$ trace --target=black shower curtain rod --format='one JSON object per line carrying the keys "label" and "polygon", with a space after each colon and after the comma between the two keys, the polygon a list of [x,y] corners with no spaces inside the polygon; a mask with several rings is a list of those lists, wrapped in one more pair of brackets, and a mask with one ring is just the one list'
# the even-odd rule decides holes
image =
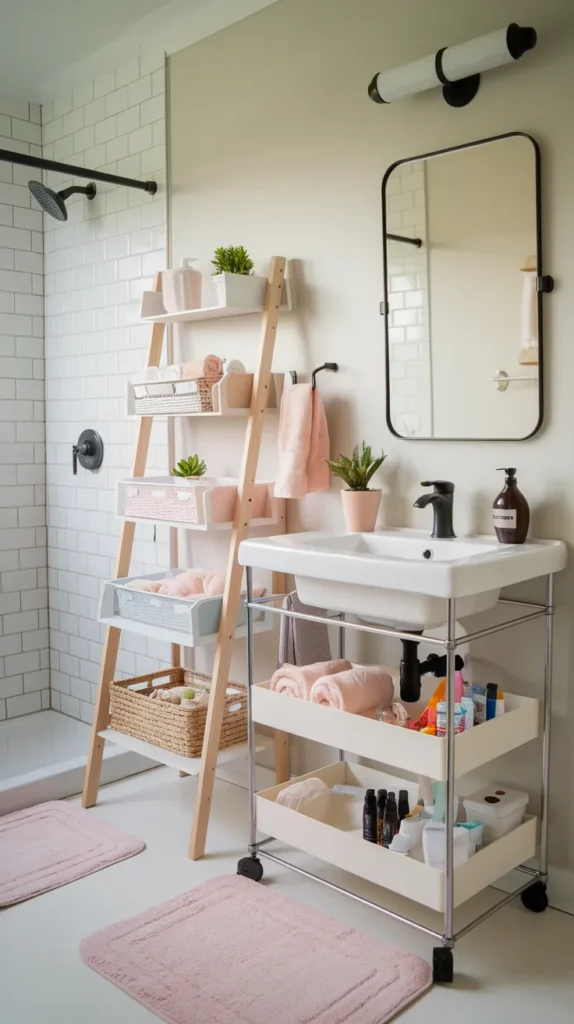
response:
{"label": "black shower curtain rod", "polygon": [[100,171],[91,170],[81,167],[20,153],[0,149],[0,161],[8,162],[67,174],[71,177],[82,177],[146,191],[153,196],[157,191],[157,183],[153,181],[140,181],[136,179],[119,176]]}

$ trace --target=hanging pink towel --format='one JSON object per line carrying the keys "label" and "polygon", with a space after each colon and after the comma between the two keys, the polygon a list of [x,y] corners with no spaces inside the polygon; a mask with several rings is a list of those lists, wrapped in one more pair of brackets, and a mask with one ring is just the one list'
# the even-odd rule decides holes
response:
{"label": "hanging pink towel", "polygon": [[325,460],[329,458],[330,452],[330,442],[327,421],[323,401],[319,391],[316,387],[312,392],[312,419],[309,455],[307,463],[307,493],[329,491],[330,473],[329,468]]}
{"label": "hanging pink towel", "polygon": [[279,464],[274,496],[282,498],[302,498],[307,492],[307,465],[310,448],[313,400],[311,383],[291,385],[284,389],[281,403],[278,441],[279,455]]}
{"label": "hanging pink towel", "polygon": [[330,446],[327,422],[323,402],[317,388],[313,392],[311,384],[297,384],[284,388],[281,404],[278,442],[279,454],[279,466],[274,496],[284,498],[301,498],[311,492],[325,491],[329,489],[329,468],[324,460],[329,457]]}

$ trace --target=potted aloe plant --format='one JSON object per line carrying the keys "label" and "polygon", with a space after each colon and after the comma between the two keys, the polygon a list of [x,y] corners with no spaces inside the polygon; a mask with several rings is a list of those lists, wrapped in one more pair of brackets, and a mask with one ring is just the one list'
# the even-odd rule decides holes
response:
{"label": "potted aloe plant", "polygon": [[344,516],[348,532],[373,532],[376,523],[381,497],[381,489],[369,489],[369,482],[387,457],[382,450],[380,458],[373,458],[371,447],[363,441],[361,451],[357,445],[353,450],[351,458],[340,454],[338,458],[326,460],[332,472],[346,483],[347,487],[341,493]]}
{"label": "potted aloe plant", "polygon": [[215,285],[218,306],[233,306],[242,308],[257,307],[261,305],[261,279],[253,276],[254,263],[246,250],[243,246],[216,247],[212,264],[215,268],[212,279]]}
{"label": "potted aloe plant", "polygon": [[205,462],[198,457],[197,453],[187,458],[180,460],[177,466],[172,469],[172,474],[178,477],[195,481],[206,474],[207,468]]}

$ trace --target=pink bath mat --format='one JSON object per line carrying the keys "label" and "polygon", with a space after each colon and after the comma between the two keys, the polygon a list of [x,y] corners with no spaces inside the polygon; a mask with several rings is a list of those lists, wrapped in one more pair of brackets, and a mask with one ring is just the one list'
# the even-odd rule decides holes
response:
{"label": "pink bath mat", "polygon": [[87,964],[167,1022],[177,1024],[384,1024],[431,985],[431,968],[420,959],[387,946],[365,934],[277,894],[269,888],[239,876],[224,876],[210,881],[148,911],[96,933],[81,944],[81,956]]}
{"label": "pink bath mat", "polygon": [[0,906],[12,905],[71,882],[141,852],[146,846],[141,840],[122,833],[104,823],[89,812],[60,801],[52,801],[0,817]]}

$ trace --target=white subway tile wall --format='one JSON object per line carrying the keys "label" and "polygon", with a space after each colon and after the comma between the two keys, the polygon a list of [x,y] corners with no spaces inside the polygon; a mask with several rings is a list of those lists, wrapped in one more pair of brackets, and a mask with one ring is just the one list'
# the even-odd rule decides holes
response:
{"label": "white subway tile wall", "polygon": [[[120,524],[115,515],[115,482],[130,475],[138,424],[125,416],[126,379],[145,365],[151,329],[138,323],[141,290],[151,287],[153,273],[166,265],[165,139],[164,57],[138,59],[113,74],[108,74],[43,108],[44,156],[89,167],[131,177],[157,180],[159,188],[154,198],[144,192],[98,183],[94,201],[75,195],[67,201],[68,221],[64,223],[45,217],[46,338],[46,450],[48,497],[48,544],[52,707],[87,722],[92,718],[105,630],[97,620],[102,581],[113,578]],[[133,634],[123,633],[118,660],[118,676],[136,675],[169,660],[169,649]],[[158,527],[156,541],[152,526],[137,524],[131,571],[134,575],[169,567],[168,530]],[[104,465],[95,474],[78,466],[77,476],[72,475],[72,445],[85,427],[95,428],[104,439]],[[154,422],[147,472],[165,472],[167,465],[166,421]],[[72,183],[51,172],[47,180],[52,188]]]}
{"label": "white subway tile wall", "polygon": [[403,436],[420,437],[432,437],[432,406],[430,329],[428,283],[427,219],[425,166],[422,162],[401,164],[393,172],[388,181],[386,190],[387,232],[414,238],[421,238],[424,244],[418,249],[406,243],[391,241],[387,242],[389,299],[390,389],[391,417],[395,430]]}
{"label": "white subway tile wall", "polygon": [[[43,268],[42,243],[43,233],[42,216],[26,185],[35,174],[29,168],[5,162],[0,164],[0,719],[11,718],[50,707],[45,478]],[[41,156],[41,107],[26,102],[0,98],[0,148]]]}

